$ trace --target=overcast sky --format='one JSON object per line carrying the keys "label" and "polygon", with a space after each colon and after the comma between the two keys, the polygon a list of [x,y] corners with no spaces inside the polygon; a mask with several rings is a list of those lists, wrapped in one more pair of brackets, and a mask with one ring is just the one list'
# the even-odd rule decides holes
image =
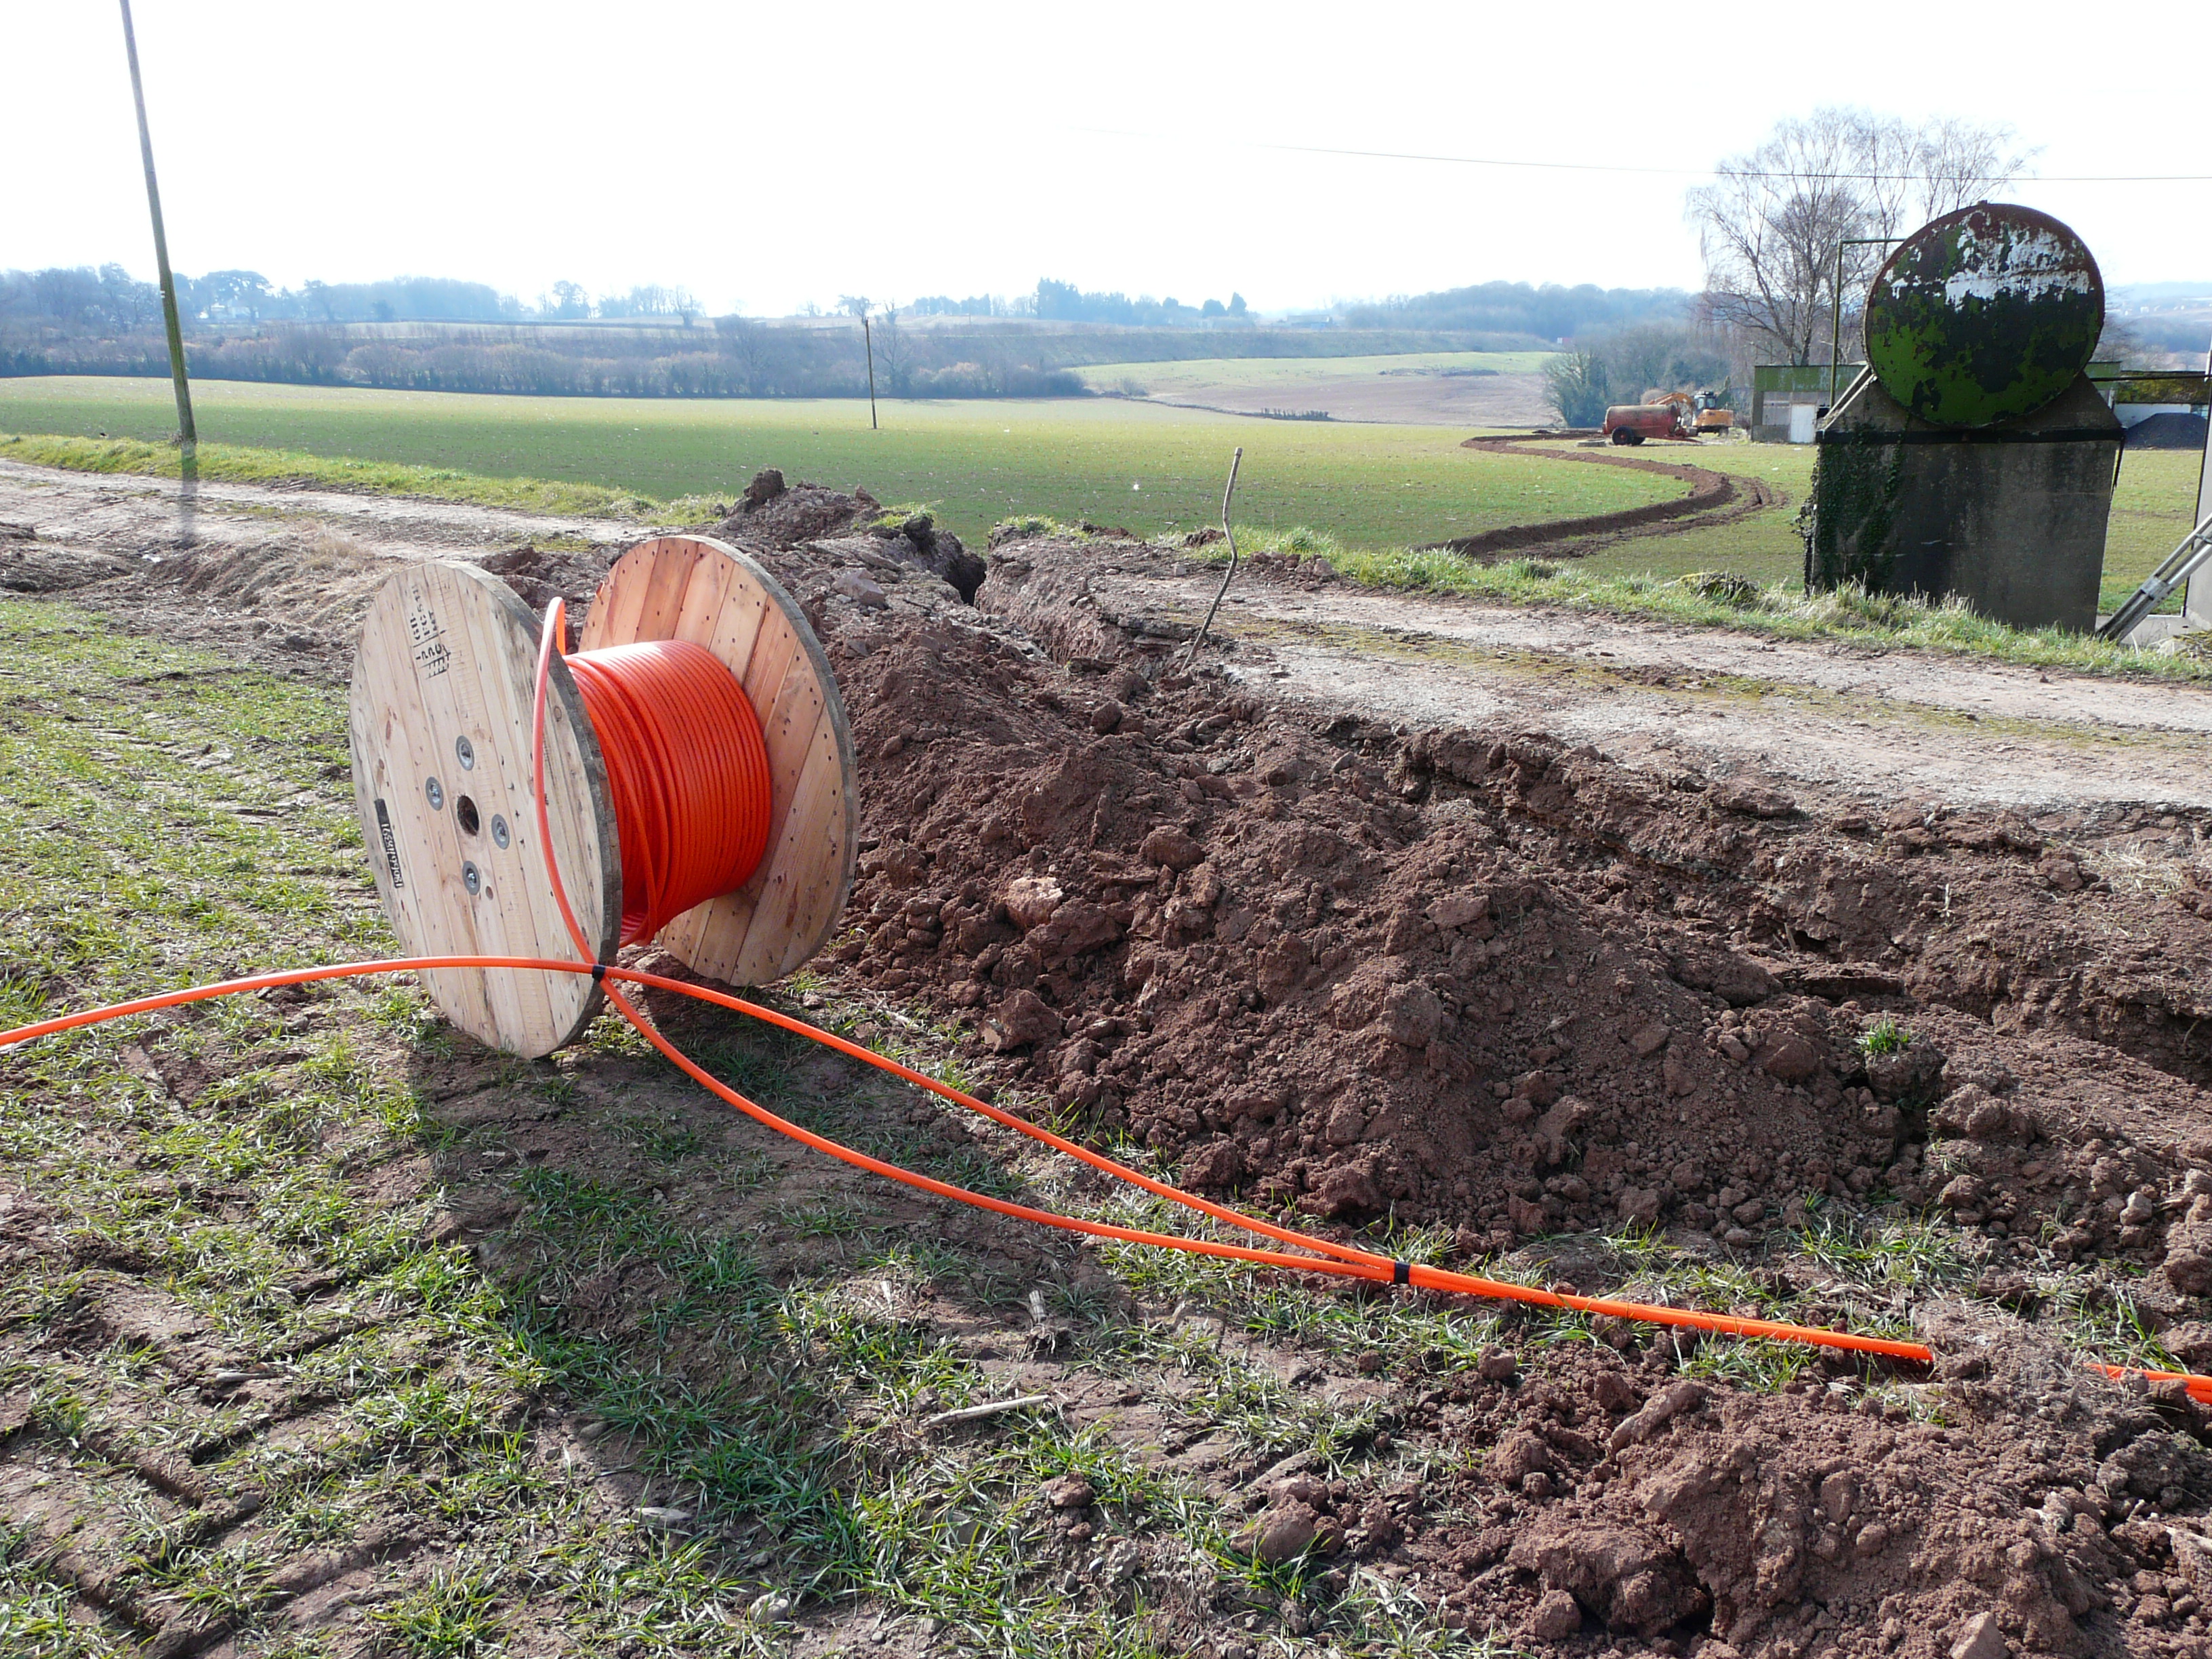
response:
{"label": "overcast sky", "polygon": [[[2012,125],[2048,175],[2212,173],[2203,79],[2212,61],[2212,3],[2141,0],[2107,13],[2052,5],[1923,4],[1900,11],[1788,6],[1386,4],[1360,7],[977,4],[744,7],[672,0],[496,5],[398,0],[346,7],[258,0],[138,0],[137,22],[174,264],[184,271],[250,267],[285,285],[418,273],[475,278],[529,298],[565,276],[597,292],[650,281],[688,285],[712,308],[783,313],[808,300],[1027,292],[1040,276],[1195,301],[1236,289],[1269,311],[1492,280],[1697,287],[1701,266],[1680,207],[1688,174],[1525,170],[1297,154],[1267,145],[1437,153],[1534,161],[1693,168],[1754,145],[1776,119],[1827,101]],[[145,276],[153,269],[118,12],[110,0],[0,0],[7,76],[0,106],[0,267],[118,262]],[[2046,184],[2011,192],[2072,222],[2114,283],[2212,278],[2212,184]]]}

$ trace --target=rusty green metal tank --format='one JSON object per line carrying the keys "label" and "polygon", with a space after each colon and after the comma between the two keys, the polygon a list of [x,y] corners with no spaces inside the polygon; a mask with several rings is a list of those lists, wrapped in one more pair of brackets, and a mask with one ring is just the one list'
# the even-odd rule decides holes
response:
{"label": "rusty green metal tank", "polygon": [[1868,360],[1885,390],[1911,413],[1942,425],[1972,428],[2027,415],[2065,392],[2088,366],[2103,328],[2105,296],[2100,271],[2085,244],[2062,222],[2021,205],[1981,203],[1929,222],[1895,250],[1875,279],[1864,324]]}

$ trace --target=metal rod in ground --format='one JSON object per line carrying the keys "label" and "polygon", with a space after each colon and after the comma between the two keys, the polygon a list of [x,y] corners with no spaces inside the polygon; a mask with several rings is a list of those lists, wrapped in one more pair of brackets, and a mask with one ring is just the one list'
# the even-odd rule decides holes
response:
{"label": "metal rod in ground", "polygon": [[867,360],[867,374],[871,410],[871,430],[878,429],[875,378],[873,372],[872,331],[867,318],[864,312],[862,318]]}
{"label": "metal rod in ground", "polygon": [[177,409],[183,471],[189,478],[196,469],[197,431],[191,407],[175,286],[168,255],[130,0],[118,0],[137,123]]}
{"label": "metal rod in ground", "polygon": [[[2199,628],[2212,627],[2212,575],[2200,569],[2188,585],[2185,593],[2183,613],[2185,625]],[[2196,516],[2200,524],[2212,520],[2212,421],[2209,421],[2204,453],[2201,461]],[[2208,348],[2206,361],[2207,385],[2212,386],[2212,348]]]}
{"label": "metal rod in ground", "polygon": [[1221,509],[1222,527],[1230,554],[1230,562],[1200,629],[1193,638],[1185,653],[1184,666],[1186,671],[1194,663],[1196,653],[1204,641],[1237,568],[1237,554],[1231,522],[1231,507],[1242,456],[1242,447],[1237,447],[1233,453]]}

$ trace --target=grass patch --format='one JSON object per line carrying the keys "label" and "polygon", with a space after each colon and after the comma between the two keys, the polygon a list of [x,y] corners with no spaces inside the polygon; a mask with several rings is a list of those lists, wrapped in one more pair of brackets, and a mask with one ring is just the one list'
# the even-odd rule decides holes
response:
{"label": "grass patch", "polygon": [[[241,459],[240,478],[291,479],[554,512],[633,516],[661,523],[699,522],[763,465],[846,488],[860,483],[886,500],[929,502],[939,523],[974,541],[1007,516],[1119,526],[1149,538],[1214,525],[1230,448],[1246,447],[1236,509],[1241,534],[1302,525],[1375,556],[1510,525],[1614,510],[1678,495],[1674,480],[1562,460],[1540,444],[1504,456],[1461,449],[1461,428],[1271,422],[1120,399],[885,401],[883,430],[871,431],[861,400],[714,400],[525,398],[208,381],[196,388],[204,458],[260,449],[280,459]],[[1762,588],[1797,589],[1803,551],[1791,521],[1809,486],[1812,446],[1705,443],[1679,458],[1778,487],[1784,504],[1733,522],[1617,543],[1575,562],[1585,575],[1661,583],[1692,572],[1730,571]],[[172,389],[167,380],[50,376],[0,380],[0,431],[139,441],[146,470],[173,471]],[[2171,550],[2192,523],[2197,457],[2148,451],[2128,457],[2115,494],[2100,605],[2111,611]],[[1312,374],[1314,362],[1255,361],[1228,371],[1266,376]],[[1376,362],[1374,373],[1429,362],[1413,356]],[[377,468],[392,468],[401,482],[371,483]],[[307,462],[336,464],[337,472],[309,472]]]}
{"label": "grass patch", "polygon": [[[2090,674],[2131,674],[2175,681],[2212,681],[2212,660],[2192,649],[2123,646],[2057,628],[2022,630],[1979,617],[1955,600],[1938,604],[1848,587],[1814,594],[1782,582],[1764,586],[1730,574],[1699,571],[1673,578],[1648,574],[1603,574],[1583,564],[1528,557],[1484,565],[1442,550],[1414,549],[1382,552],[1340,547],[1327,554],[1340,576],[1363,586],[1662,620],[1677,624],[1726,628],[1780,639],[1840,641],[1883,650],[1905,647]],[[1201,563],[1225,563],[1227,553],[1218,542],[1190,554]]]}
{"label": "grass patch", "polygon": [[1891,1016],[1883,1014],[1873,1021],[1856,1040],[1856,1045],[1863,1053],[1871,1057],[1881,1057],[1902,1052],[1911,1042],[1912,1034]]}
{"label": "grass patch", "polygon": [[[932,1324],[898,1313],[874,1289],[887,1282],[1020,1313],[1030,1283],[975,1247],[880,1223],[864,1188],[759,1204],[759,1230],[730,1223],[724,1156],[657,1057],[607,1041],[534,1067],[483,1055],[455,1038],[410,986],[343,985],[289,1000],[246,999],[81,1033],[1,1056],[0,1161],[37,1196],[53,1247],[0,1283],[0,1391],[28,1395],[32,1425],[14,1445],[106,1493],[134,1490],[117,1460],[139,1452],[187,1460],[219,1498],[257,1494],[251,1542],[210,1540],[146,1513],[125,1518],[113,1588],[140,1607],[225,1620],[246,1651],[304,1650],[276,1613],[271,1576],[288,1557],[403,1524],[424,1547],[390,1563],[366,1613],[380,1652],[451,1659],[552,1646],[642,1656],[787,1650],[786,1611],[866,1605],[970,1651],[1167,1659],[1146,1609],[1182,1583],[1221,1584],[1268,1619],[1303,1568],[1251,1585],[1218,1505],[1091,1431],[1044,1415],[930,1438],[915,1423],[1003,1386]],[[10,916],[9,985],[27,1014],[299,959],[386,952],[338,773],[344,707],[335,690],[243,672],[212,655],[112,636],[65,606],[0,604],[0,904]],[[912,1094],[872,1080],[828,1093],[781,1033],[744,1042],[728,1021],[696,1031],[699,1051],[779,1112],[896,1142]],[[133,1651],[132,1630],[94,1616],[42,1565],[51,1541],[0,1531],[0,1648],[59,1656]],[[1372,1425],[1312,1407],[1241,1361],[1216,1364],[1195,1347],[1181,1356],[1250,1445],[1316,1444],[1354,1464]],[[520,1126],[585,1112],[571,1160],[500,1166],[507,1222],[474,1251],[435,1224],[448,1193]],[[119,1289],[204,1328],[210,1352],[264,1359],[246,1392],[206,1394],[162,1343],[72,1336]],[[1426,1611],[1357,1583],[1314,1615],[1346,1651],[1433,1651],[1447,1640]],[[1145,1361],[1155,1338],[1073,1291],[1085,1340],[1071,1364],[1117,1370]],[[1036,1488],[1070,1470],[1092,1480],[1101,1535],[1084,1552],[1057,1547]],[[823,1017],[930,1064],[943,1034],[888,1010],[840,1006]],[[504,1130],[441,1115],[443,1067],[521,1103]],[[925,1167],[1018,1190],[1019,1176],[971,1145],[931,1155],[915,1138],[884,1149]],[[437,1177],[397,1197],[373,1182],[427,1158]],[[611,1498],[602,1468],[647,1480],[641,1496]],[[562,1425],[598,1425],[580,1462]]]}
{"label": "grass patch", "polygon": [[503,1632],[497,1612],[497,1583],[488,1575],[438,1569],[422,1584],[369,1616],[395,1649],[410,1659],[469,1659],[497,1645]]}
{"label": "grass patch", "polygon": [[[526,477],[489,477],[447,467],[317,455],[298,451],[203,443],[198,450],[198,475],[204,479],[266,484],[303,485],[367,493],[408,495],[550,514],[599,516],[657,523],[701,524],[715,520],[714,502],[699,495],[667,502],[605,486]],[[179,477],[182,454],[174,445],[125,438],[93,438],[0,434],[0,459],[99,473]]]}

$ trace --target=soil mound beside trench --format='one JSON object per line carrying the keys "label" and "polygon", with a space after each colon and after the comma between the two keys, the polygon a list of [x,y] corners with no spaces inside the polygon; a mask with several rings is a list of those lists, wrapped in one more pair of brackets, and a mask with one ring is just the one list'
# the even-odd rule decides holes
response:
{"label": "soil mound beside trench", "polygon": [[[877,986],[957,1012],[989,1071],[1162,1152],[1193,1185],[1346,1224],[1390,1214],[1457,1229],[1466,1251],[1505,1249],[1523,1236],[1633,1220],[1747,1245],[1826,1198],[1929,1204],[1996,1242],[2045,1237],[2063,1256],[2120,1256],[2141,1269],[2153,1321],[2201,1320],[2212,1280],[2212,1057],[2201,1039],[2212,894],[2112,890],[2085,860],[2076,821],[1965,813],[1924,803],[1822,814],[1752,780],[1653,775],[1532,731],[1408,731],[1254,696],[1211,669],[1178,672],[1180,626],[1113,612],[1090,595],[1087,574],[1117,559],[1115,538],[1012,541],[992,551],[988,581],[955,537],[853,496],[765,476],[719,532],[746,544],[791,586],[826,642],[853,717],[864,811],[861,872],[836,958]],[[279,659],[336,661],[386,561],[355,559],[338,541],[166,560],[78,590],[127,620]],[[580,606],[617,549],[522,550],[484,560],[534,604],[563,592]],[[1885,1017],[1912,1036],[1896,1054],[1868,1039]]]}
{"label": "soil mound beside trench", "polygon": [[[1395,1213],[1471,1230],[1470,1247],[1504,1248],[1522,1234],[1630,1220],[1689,1227],[1741,1245],[1818,1199],[1888,1191],[2010,1235],[2063,1212],[2069,1249],[2131,1251],[2150,1265],[2195,1206],[2185,1176],[2212,1180],[2211,1066],[2192,1038],[2209,934],[2194,896],[2094,894],[2077,860],[2033,824],[1919,808],[1818,821],[1783,794],[1740,780],[1654,779],[1532,732],[1394,732],[1345,714],[1272,705],[1213,677],[1177,674],[1170,644],[1084,603],[1082,572],[1113,544],[1024,542],[997,548],[980,605],[1049,642],[1060,664],[966,607],[880,608],[839,597],[817,562],[787,572],[823,624],[861,752],[866,836],[849,933],[836,954],[877,985],[961,1010],[1000,1072],[1176,1158],[1192,1183],[1349,1221]],[[1866,1041],[1886,1014],[1912,1036],[1898,1054]]]}

